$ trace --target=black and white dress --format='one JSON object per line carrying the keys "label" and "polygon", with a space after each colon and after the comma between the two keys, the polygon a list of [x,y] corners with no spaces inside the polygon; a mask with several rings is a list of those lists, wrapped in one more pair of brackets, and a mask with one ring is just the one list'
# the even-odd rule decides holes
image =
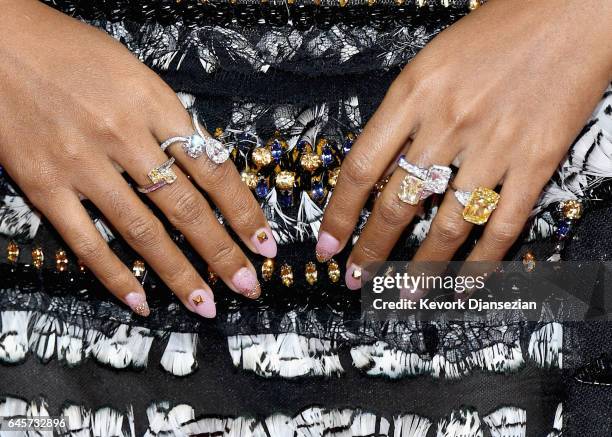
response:
{"label": "black and white dress", "polygon": [[[167,229],[212,284],[218,303],[218,318],[204,321],[187,311],[114,232],[93,205],[86,205],[101,234],[143,282],[153,314],[143,320],[115,301],[70,253],[50,225],[32,207],[6,175],[0,173],[0,247],[4,251],[0,263],[0,417],[67,415],[74,436],[299,436],[492,437],[612,435],[612,364],[603,353],[612,350],[607,323],[566,325],[559,322],[554,309],[545,308],[538,323],[492,317],[462,322],[378,322],[361,315],[359,294],[348,291],[339,280],[349,248],[331,263],[317,263],[313,252],[323,210],[334,188],[339,166],[399,70],[438,33],[479,4],[469,0],[261,0],[45,0],[50,5],[109,33],[163,78],[209,130],[233,148],[232,158],[263,208],[280,246],[273,273],[262,281],[262,298],[250,302],[228,291],[173,228]],[[612,95],[611,86],[542,195],[522,239],[507,256],[518,261],[529,251],[538,260],[609,260],[612,253]],[[396,247],[394,258],[408,259],[426,235],[440,199],[432,198]],[[253,162],[253,149],[269,148],[275,162],[262,169]],[[305,153],[318,153],[322,164],[313,172],[301,167],[299,158]],[[281,170],[298,175],[292,188],[275,182]],[[306,263],[315,262],[317,279],[305,280]],[[580,217],[564,213],[568,201],[580,207]],[[356,239],[370,212],[365,208],[354,234]],[[259,270],[266,259],[253,257],[252,262]],[[464,250],[479,237],[474,234]]]}

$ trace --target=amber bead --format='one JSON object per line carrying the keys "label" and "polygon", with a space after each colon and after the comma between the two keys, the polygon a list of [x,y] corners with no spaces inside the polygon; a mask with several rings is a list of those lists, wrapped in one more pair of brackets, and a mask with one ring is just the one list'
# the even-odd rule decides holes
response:
{"label": "amber bead", "polygon": [[291,287],[293,285],[294,281],[293,271],[292,267],[288,264],[284,263],[281,267],[280,272],[281,278],[283,285],[287,287]]}
{"label": "amber bead", "polygon": [[305,277],[308,284],[313,285],[317,282],[318,276],[317,268],[315,263],[311,261],[306,264],[305,271]]}
{"label": "amber bead", "polygon": [[263,263],[261,268],[261,272],[263,280],[268,281],[272,279],[274,273],[275,267],[275,261],[272,259],[266,259]]}
{"label": "amber bead", "polygon": [[68,260],[67,255],[65,251],[61,249],[57,250],[55,255],[56,267],[56,271],[61,272],[65,272],[68,268]]}

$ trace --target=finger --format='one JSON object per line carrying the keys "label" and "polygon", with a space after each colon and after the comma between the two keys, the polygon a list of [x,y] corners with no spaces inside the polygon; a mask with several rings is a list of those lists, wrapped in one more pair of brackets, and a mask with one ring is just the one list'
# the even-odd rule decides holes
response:
{"label": "finger", "polygon": [[[432,223],[428,234],[412,261],[448,261],[452,259],[455,253],[467,238],[474,225],[464,219],[463,214],[465,208],[458,202],[453,189],[448,189],[439,210]],[[472,156],[466,158],[458,172],[453,184],[456,189],[466,191],[473,191],[478,187],[495,188],[502,179],[505,169],[499,165],[499,159],[493,156],[476,157]]]}
{"label": "finger", "polygon": [[[516,241],[521,234],[532,210],[533,206],[537,201],[543,188],[551,175],[537,171],[529,172],[521,170],[510,173],[505,179],[498,207],[487,224],[481,237],[466,261],[500,261]],[[530,180],[529,184],[524,183]]]}
{"label": "finger", "polygon": [[152,268],[188,309],[204,317],[214,317],[216,313],[212,292],[184,255],[167,234],[162,224],[142,202],[130,187],[114,169],[110,162],[98,163],[98,170],[105,178],[104,184],[95,181],[87,181],[80,190],[90,199],[114,226],[128,243]]}
{"label": "finger", "polygon": [[48,199],[47,203],[39,206],[45,216],[59,233],[73,252],[92,272],[111,293],[126,304],[137,314],[143,316],[148,316],[150,312],[145,293],[140,283],[130,271],[111,250],[94,225],[78,198],[76,193],[67,192],[56,195],[52,200]]}
{"label": "finger", "polygon": [[321,261],[327,260],[342,250],[351,236],[362,209],[375,184],[394,160],[408,140],[413,130],[412,107],[407,101],[407,93],[401,82],[397,81],[390,88],[380,106],[367,124],[344,161],[342,165],[336,186],[324,214],[316,245],[317,258]]}
{"label": "finger", "polygon": [[[242,181],[241,177],[234,164],[229,160],[221,164],[216,164],[207,157],[206,153],[195,159],[189,156],[183,149],[181,143],[177,142],[167,147],[167,152],[175,157],[187,174],[206,192],[240,238],[250,250],[269,258],[274,258],[277,253],[277,246],[271,229],[257,201],[247,186]],[[174,92],[170,91],[166,98],[164,106],[166,110],[159,114],[159,120],[153,127],[152,132],[160,143],[169,138],[181,135],[188,137],[194,134],[194,123]],[[207,132],[203,131],[202,135],[211,136]]]}
{"label": "finger", "polygon": [[[411,223],[421,204],[421,200],[413,199],[407,199],[401,200],[399,194],[405,179],[411,187],[418,188],[420,181],[407,173],[404,169],[397,167],[379,198],[375,202],[372,212],[348,260],[345,281],[349,289],[358,289],[361,285],[361,271],[372,262],[385,260],[393,248],[406,227]],[[428,168],[432,165],[448,166],[454,158],[454,153],[441,136],[436,136],[420,131],[406,153],[406,160],[423,168]]]}
{"label": "finger", "polygon": [[[219,222],[216,216],[203,196],[176,165],[171,169],[176,175],[176,180],[172,183],[152,192],[147,195],[160,209],[165,216],[187,239],[198,253],[206,260],[209,265],[232,290],[251,298],[258,298],[261,292],[255,269],[242,251]],[[158,166],[169,158],[152,141],[144,154],[141,150],[137,159],[123,159],[120,163],[138,184],[147,185],[151,183],[146,176],[151,169]]]}

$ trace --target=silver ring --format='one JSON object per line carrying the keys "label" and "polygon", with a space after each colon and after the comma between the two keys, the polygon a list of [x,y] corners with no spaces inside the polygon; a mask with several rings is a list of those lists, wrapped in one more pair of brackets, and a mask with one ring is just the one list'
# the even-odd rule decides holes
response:
{"label": "silver ring", "polygon": [[411,163],[406,160],[405,155],[401,155],[398,160],[398,166],[410,174],[420,179],[424,182],[422,187],[421,200],[425,199],[433,194],[443,194],[447,189],[450,179],[452,175],[452,171],[450,167],[437,165],[432,165],[427,169]]}
{"label": "silver ring", "polygon": [[428,169],[420,167],[407,161],[405,155],[401,155],[398,160],[398,166],[407,172],[419,178],[426,181],[428,173]]}
{"label": "silver ring", "polygon": [[193,115],[193,122],[196,132],[189,137],[181,136],[172,137],[164,141],[160,146],[161,150],[165,152],[170,145],[180,142],[185,153],[193,159],[197,159],[205,153],[212,162],[219,165],[228,160],[230,156],[230,150],[220,141],[210,136],[203,133],[198,122],[195,112]]}

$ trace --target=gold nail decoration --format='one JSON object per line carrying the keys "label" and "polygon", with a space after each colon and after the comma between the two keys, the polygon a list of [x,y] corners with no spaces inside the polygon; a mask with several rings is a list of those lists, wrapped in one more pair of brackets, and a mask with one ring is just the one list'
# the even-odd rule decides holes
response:
{"label": "gold nail decoration", "polygon": [[334,283],[338,282],[340,279],[340,271],[338,263],[333,259],[330,259],[328,263],[328,276],[331,282]]}
{"label": "gold nail decoration", "polygon": [[132,270],[135,277],[140,278],[144,276],[146,269],[144,261],[140,260],[135,260],[133,263]]}
{"label": "gold nail decoration", "polygon": [[7,256],[8,262],[12,264],[16,264],[18,261],[20,253],[20,249],[18,245],[14,241],[10,241],[8,244],[7,249]]}
{"label": "gold nail decoration", "polygon": [[249,187],[249,189],[253,190],[256,188],[258,180],[258,176],[257,172],[250,170],[246,170],[241,173],[241,178],[244,183]]}
{"label": "gold nail decoration", "polygon": [[315,263],[311,261],[306,264],[305,270],[305,274],[306,280],[308,284],[313,285],[317,282],[318,276],[317,268]]}
{"label": "gold nail decoration", "polygon": [[362,276],[362,270],[359,268],[355,268],[352,273],[351,276],[355,279],[360,280]]}
{"label": "gold nail decoration", "polygon": [[523,255],[523,264],[527,272],[530,272],[534,270],[536,265],[536,259],[534,254],[530,251],[529,251]]}
{"label": "gold nail decoration", "polygon": [[561,210],[565,218],[571,220],[577,220],[581,218],[582,214],[582,205],[580,201],[574,200],[569,200],[561,202]]}
{"label": "gold nail decoration", "polygon": [[203,303],[204,303],[204,299],[202,295],[198,295],[192,298],[192,303],[193,301],[194,305],[198,306]]}
{"label": "gold nail decoration", "polygon": [[44,255],[43,250],[39,247],[33,248],[31,254],[32,258],[32,262],[34,266],[38,269],[42,268],[44,261]]}
{"label": "gold nail decoration", "polygon": [[260,243],[262,243],[268,240],[268,236],[266,232],[262,231],[261,230],[258,234],[257,232],[257,238]]}
{"label": "gold nail decoration", "polygon": [[65,251],[61,249],[57,250],[55,255],[56,265],[56,271],[61,272],[65,272],[68,268],[68,260],[67,255]]}
{"label": "gold nail decoration", "polygon": [[135,313],[141,316],[146,317],[150,315],[150,309],[147,302],[145,301],[133,307],[134,314]]}
{"label": "gold nail decoration", "polygon": [[292,286],[294,282],[293,271],[291,266],[285,263],[281,266],[280,273],[283,285],[287,287],[291,287]]}
{"label": "gold nail decoration", "polygon": [[275,268],[275,262],[273,259],[267,258],[262,265],[261,269],[262,277],[265,281],[270,281],[268,280],[272,279]]}
{"label": "gold nail decoration", "polygon": [[208,281],[209,285],[213,286],[214,285],[218,282],[218,276],[208,265]]}

